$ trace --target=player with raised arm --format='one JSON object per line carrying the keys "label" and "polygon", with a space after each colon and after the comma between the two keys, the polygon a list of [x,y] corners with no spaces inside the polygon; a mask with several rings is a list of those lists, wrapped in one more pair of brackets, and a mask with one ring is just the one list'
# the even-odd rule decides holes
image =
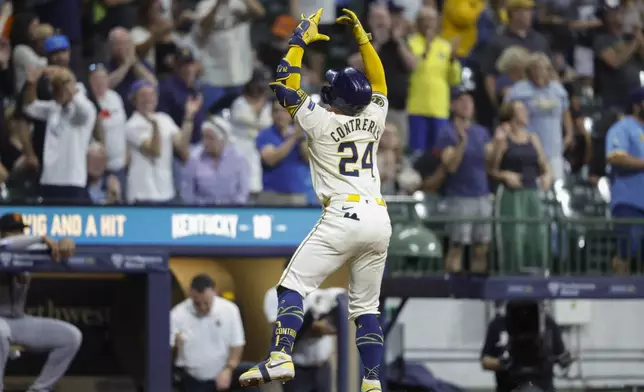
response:
{"label": "player with raised arm", "polygon": [[318,197],[324,206],[321,218],[295,252],[277,285],[279,304],[269,357],[239,377],[242,386],[257,385],[273,381],[288,381],[296,375],[290,353],[303,320],[303,298],[316,289],[332,273],[345,263],[350,264],[349,316],[357,325],[356,341],[365,371],[361,392],[380,392],[379,369],[383,353],[383,333],[377,318],[381,283],[391,232],[390,218],[380,192],[380,182],[376,159],[379,141],[383,131],[388,107],[386,81],[382,64],[365,31],[355,14],[347,8],[337,22],[350,25],[359,46],[365,68],[365,74],[353,68],[346,68],[327,71],[325,77],[329,85],[322,88],[322,99],[330,108],[325,109],[313,102],[300,87],[300,69],[304,50],[312,42],[330,39],[318,32],[318,23],[322,14],[322,8],[314,14],[303,18],[290,40],[290,49],[277,68],[277,81],[270,84],[281,105],[285,107],[307,135],[313,184]]}

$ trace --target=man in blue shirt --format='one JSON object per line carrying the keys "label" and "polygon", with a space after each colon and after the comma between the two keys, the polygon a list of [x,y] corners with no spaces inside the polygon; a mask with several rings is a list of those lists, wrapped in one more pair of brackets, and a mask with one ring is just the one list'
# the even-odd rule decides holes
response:
{"label": "man in blue shirt", "polygon": [[[644,87],[637,87],[629,97],[629,109],[632,114],[623,118],[612,126],[609,130],[606,137],[606,153],[607,161],[611,166],[611,213],[614,218],[644,219],[644,165]],[[613,270],[617,273],[626,273],[628,269],[628,260],[637,255],[642,249],[644,229],[644,224],[624,224],[615,226],[616,234],[620,240],[619,256],[613,258]]]}
{"label": "man in blue shirt", "polygon": [[[176,55],[176,66],[174,74],[160,83],[159,106],[159,111],[166,113],[173,119],[176,124],[182,124],[185,113],[185,103],[189,97],[194,97],[199,94],[199,89],[196,82],[198,71],[198,64],[193,52],[188,48],[181,48]],[[204,121],[206,107],[202,107],[194,116],[193,131],[191,142],[193,145],[199,143],[201,139],[201,125]]]}
{"label": "man in blue shirt", "polygon": [[[472,121],[474,113],[474,103],[470,94],[463,89],[457,88],[452,90],[451,118],[448,124],[440,130],[436,147],[441,150],[440,157],[448,175],[443,188],[450,211],[450,215],[467,218],[490,217],[492,212],[486,168],[486,162],[491,156],[491,139],[488,130]],[[489,223],[475,223],[466,222],[451,225],[450,241],[451,245],[445,261],[447,272],[460,272],[462,268],[462,246],[472,245],[471,272],[482,273],[487,271],[487,255],[488,245],[491,239],[491,227]]]}
{"label": "man in blue shirt", "polygon": [[260,132],[257,137],[256,144],[262,160],[263,180],[263,191],[259,196],[257,202],[261,204],[274,205],[307,205],[312,188],[312,183],[308,159],[308,152],[305,136],[301,128],[293,124],[290,115],[287,110],[280,106],[278,101],[274,100],[272,104],[272,113],[274,125]]}

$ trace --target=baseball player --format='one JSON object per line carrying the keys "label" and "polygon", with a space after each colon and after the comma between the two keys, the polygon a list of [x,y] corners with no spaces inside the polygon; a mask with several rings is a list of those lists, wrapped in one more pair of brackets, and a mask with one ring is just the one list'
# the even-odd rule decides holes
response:
{"label": "baseball player", "polygon": [[330,39],[318,32],[318,24],[323,10],[319,9],[315,14],[303,18],[289,42],[290,48],[277,70],[277,81],[270,84],[281,105],[285,107],[306,133],[314,188],[324,208],[321,218],[293,255],[278,284],[278,314],[274,329],[270,357],[239,377],[241,385],[256,385],[276,380],[286,382],[295,376],[291,353],[295,339],[303,318],[303,298],[316,289],[328,276],[345,263],[350,264],[349,307],[350,318],[357,324],[356,341],[365,371],[361,391],[380,392],[379,369],[383,352],[383,334],[377,318],[381,283],[391,231],[391,226],[385,203],[380,194],[380,184],[376,158],[379,141],[383,131],[388,107],[386,81],[382,64],[365,31],[355,14],[347,8],[337,22],[350,25],[359,46],[366,73],[350,68],[327,71],[325,77],[329,85],[322,88],[322,99],[330,108],[325,109],[312,101],[300,87],[300,70],[303,52],[310,43]]}
{"label": "baseball player", "polygon": [[[10,344],[20,345],[31,351],[49,352],[48,358],[40,374],[27,392],[51,392],[54,385],[65,373],[81,345],[82,337],[80,330],[72,324],[59,320],[25,315],[24,310],[31,277],[26,273],[16,273],[0,272],[0,392],[2,392],[5,365],[10,355]],[[76,246],[71,239],[63,239],[59,243],[48,237],[23,235],[24,230],[27,226],[19,214],[11,213],[0,216],[0,251],[17,251],[29,249],[33,246],[40,245],[50,250],[52,259],[56,262],[73,255]]]}

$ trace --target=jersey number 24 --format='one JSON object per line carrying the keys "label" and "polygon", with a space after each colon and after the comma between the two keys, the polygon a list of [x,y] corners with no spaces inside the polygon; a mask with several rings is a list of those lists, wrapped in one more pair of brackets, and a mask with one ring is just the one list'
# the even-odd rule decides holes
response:
{"label": "jersey number 24", "polygon": [[[373,151],[374,141],[368,143],[362,154],[358,151],[358,147],[355,142],[344,142],[339,144],[338,149],[338,153],[343,155],[339,163],[339,172],[341,175],[353,177],[359,177],[360,170],[370,170],[373,178]],[[356,165],[361,155],[360,167],[351,169],[351,166]]]}

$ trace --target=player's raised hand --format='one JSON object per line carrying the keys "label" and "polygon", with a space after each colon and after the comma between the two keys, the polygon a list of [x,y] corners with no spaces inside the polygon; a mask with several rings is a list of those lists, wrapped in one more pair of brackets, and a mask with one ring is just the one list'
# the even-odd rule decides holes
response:
{"label": "player's raised hand", "polygon": [[367,33],[363,27],[359,19],[356,14],[352,11],[346,8],[342,10],[344,13],[344,15],[337,18],[336,23],[342,24],[346,24],[352,27],[353,33],[356,40],[359,45],[367,44],[371,39],[371,34]]}
{"label": "player's raised hand", "polygon": [[307,17],[306,15],[302,14],[302,19],[295,31],[289,42],[290,45],[294,45],[304,47],[313,42],[320,41],[328,41],[330,38],[326,35],[319,33],[318,28],[319,22],[323,12],[321,7],[317,12]]}

